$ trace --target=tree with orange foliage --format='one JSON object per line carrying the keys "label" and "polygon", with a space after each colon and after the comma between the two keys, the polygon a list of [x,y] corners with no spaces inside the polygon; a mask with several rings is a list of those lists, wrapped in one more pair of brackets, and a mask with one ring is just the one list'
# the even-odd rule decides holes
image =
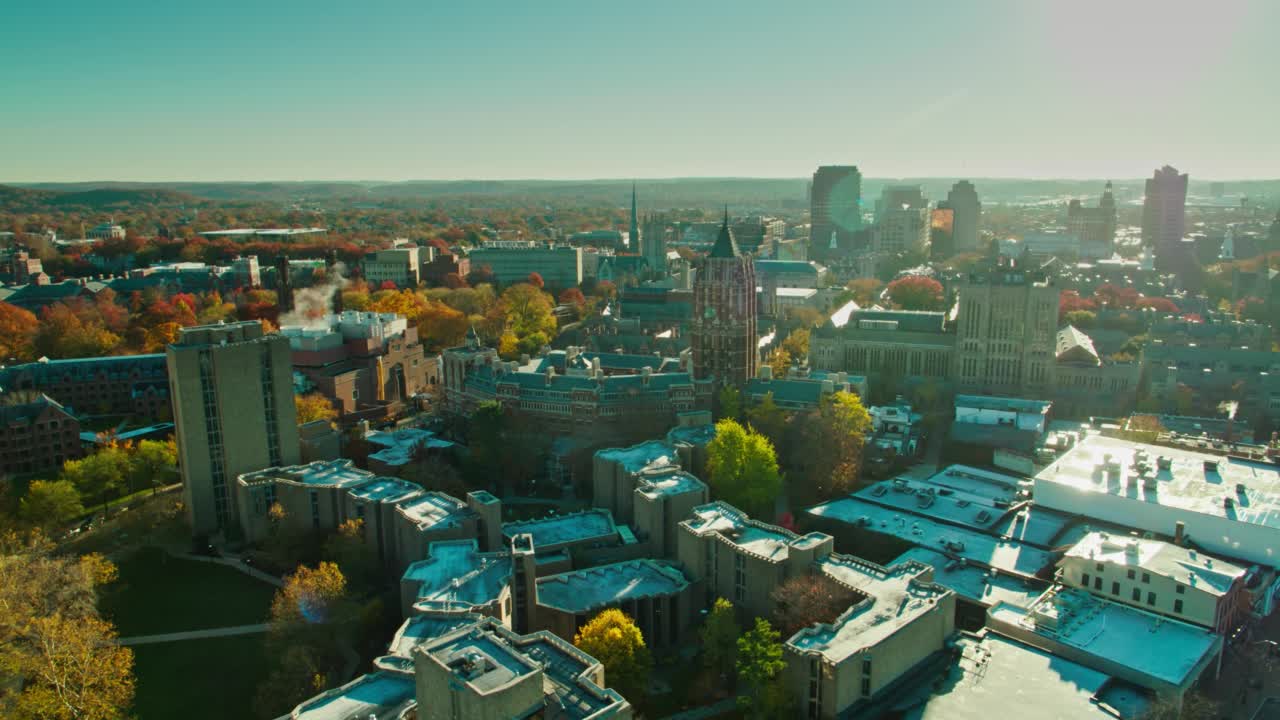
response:
{"label": "tree with orange foliage", "polygon": [[531,272],[527,279],[527,283],[539,289],[543,289],[545,287],[545,283],[540,273],[535,272]]}
{"label": "tree with orange foliage", "polygon": [[28,310],[6,303],[0,303],[0,362],[18,361],[23,362],[34,359],[34,343],[39,327],[39,322],[35,315]]}
{"label": "tree with orange foliage", "polygon": [[922,311],[933,311],[942,309],[944,301],[942,285],[938,281],[928,277],[916,275],[911,275],[894,280],[887,286],[886,291],[891,301],[898,307],[905,310]]}

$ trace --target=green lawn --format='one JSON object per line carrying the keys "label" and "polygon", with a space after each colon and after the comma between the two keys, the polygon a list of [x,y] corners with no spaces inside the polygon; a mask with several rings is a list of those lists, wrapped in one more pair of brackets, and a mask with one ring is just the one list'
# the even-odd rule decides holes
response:
{"label": "green lawn", "polygon": [[103,614],[114,622],[121,637],[206,629],[264,622],[276,588],[229,567],[173,557],[156,548],[147,548],[118,563],[120,576],[103,594],[100,603]]}
{"label": "green lawn", "polygon": [[136,687],[134,715],[139,720],[160,720],[170,718],[189,720],[216,720],[253,717],[251,706],[257,685],[268,673],[268,665],[263,646],[265,635],[249,635],[134,646]]}

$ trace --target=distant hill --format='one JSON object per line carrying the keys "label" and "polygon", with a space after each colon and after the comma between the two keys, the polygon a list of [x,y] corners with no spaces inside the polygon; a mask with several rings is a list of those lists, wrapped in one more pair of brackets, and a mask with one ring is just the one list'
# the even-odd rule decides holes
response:
{"label": "distant hill", "polygon": [[[328,207],[406,207],[449,203],[473,206],[512,207],[624,207],[630,200],[631,180],[621,179],[558,180],[476,180],[366,181],[173,182],[147,183],[109,181],[78,183],[46,183],[0,186],[0,209],[37,211],[44,208],[84,207],[98,210],[137,204],[180,205],[245,202]],[[637,180],[636,184],[642,211],[729,206],[732,212],[801,210],[808,207],[807,178],[675,178]],[[1061,203],[1066,196],[1092,200],[1099,195],[1106,180],[997,178],[972,178],[984,204]],[[862,182],[863,203],[870,208],[885,185],[918,183],[931,200],[943,199],[956,178],[864,178]],[[1225,181],[1226,202],[1245,194],[1254,202],[1273,207],[1280,199],[1280,180]],[[1113,179],[1120,202],[1137,202],[1143,194],[1143,179]],[[1192,179],[1193,205],[1210,194],[1210,182]]]}
{"label": "distant hill", "polygon": [[0,207],[15,212],[36,212],[46,209],[63,209],[80,207],[91,210],[101,210],[139,205],[163,206],[201,204],[203,200],[193,195],[170,189],[150,187],[128,188],[107,187],[89,188],[72,191],[0,185]]}

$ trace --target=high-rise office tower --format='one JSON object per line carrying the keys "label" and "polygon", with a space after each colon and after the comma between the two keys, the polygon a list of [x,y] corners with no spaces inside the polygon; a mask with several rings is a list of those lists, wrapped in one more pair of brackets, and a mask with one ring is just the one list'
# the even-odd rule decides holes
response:
{"label": "high-rise office tower", "polygon": [[969,392],[1040,397],[1049,389],[1055,357],[1059,291],[1044,273],[1021,266],[1011,259],[997,257],[989,271],[972,273],[958,283],[959,306],[957,316],[955,369],[958,389]]}
{"label": "high-rise office tower", "polygon": [[846,254],[853,249],[858,231],[862,228],[861,203],[861,174],[856,166],[820,166],[814,174],[810,188],[811,215],[810,246],[810,259],[821,260]]}
{"label": "high-rise office tower", "polygon": [[1167,165],[1155,171],[1153,177],[1147,180],[1143,209],[1142,238],[1143,245],[1154,250],[1158,260],[1162,254],[1168,256],[1181,247],[1185,231],[1185,207],[1189,176],[1180,173],[1173,167]]}
{"label": "high-rise office tower", "polygon": [[289,340],[280,334],[265,335],[257,320],[183,328],[177,341],[167,347],[167,360],[185,503],[193,534],[202,535],[230,531],[239,526],[233,484],[242,473],[274,466],[297,464],[300,459]]}
{"label": "high-rise office tower", "polygon": [[980,219],[982,206],[974,185],[965,179],[954,184],[947,195],[946,206],[953,211],[952,240],[952,254],[971,252],[979,250]]}
{"label": "high-rise office tower", "polygon": [[713,249],[698,269],[693,288],[694,302],[691,335],[695,379],[713,378],[718,385],[742,385],[755,375],[757,358],[757,287],[752,257],[740,252],[734,241],[727,212]]}
{"label": "high-rise office tower", "polygon": [[1075,236],[1080,242],[1081,256],[1088,258],[1101,258],[1110,257],[1114,251],[1117,216],[1112,184],[1108,181],[1096,208],[1084,207],[1079,200],[1071,200],[1068,207],[1067,223],[1068,233]]}
{"label": "high-rise office tower", "polygon": [[928,201],[924,196],[922,186],[918,185],[888,185],[883,188],[880,197],[876,203],[876,221],[879,222],[887,211],[897,209],[916,209],[928,207]]}

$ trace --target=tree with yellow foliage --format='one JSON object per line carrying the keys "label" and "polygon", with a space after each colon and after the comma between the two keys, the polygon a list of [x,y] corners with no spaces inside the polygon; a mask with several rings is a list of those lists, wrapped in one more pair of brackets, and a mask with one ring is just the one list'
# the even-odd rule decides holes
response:
{"label": "tree with yellow foliage", "polygon": [[319,393],[310,393],[306,395],[294,395],[297,420],[299,425],[318,420],[332,420],[338,415],[337,410],[329,399]]}
{"label": "tree with yellow foliage", "polygon": [[641,632],[632,619],[620,610],[611,608],[602,611],[581,628],[574,638],[574,645],[603,664],[606,684],[633,702],[644,696],[652,666],[652,657]]}
{"label": "tree with yellow foliage", "polygon": [[111,720],[124,716],[134,697],[133,652],[116,644],[114,626],[98,617],[95,588],[116,579],[116,567],[98,554],[77,558],[52,554],[53,546],[38,533],[23,535],[10,532],[0,536],[0,678],[0,707],[6,708],[6,717],[35,720]]}

